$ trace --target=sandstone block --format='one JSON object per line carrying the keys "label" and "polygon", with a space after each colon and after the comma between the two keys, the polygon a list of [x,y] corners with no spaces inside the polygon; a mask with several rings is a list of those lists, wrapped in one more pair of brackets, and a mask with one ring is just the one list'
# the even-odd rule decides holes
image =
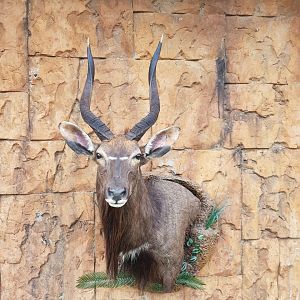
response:
{"label": "sandstone block", "polygon": [[215,92],[216,80],[215,61],[187,62],[178,61],[174,62],[160,61],[158,70],[159,82],[159,88],[161,103],[161,109],[159,117],[153,128],[153,132],[157,132],[162,129],[173,125],[179,126],[181,130],[180,135],[175,147],[178,149],[188,148],[199,149],[205,149],[210,148],[219,143],[224,124],[224,120],[219,115],[217,98]]}
{"label": "sandstone block", "polygon": [[200,12],[203,14],[223,14],[230,15],[253,16],[251,15],[260,16],[275,16],[280,13],[281,9],[278,13],[278,8],[280,4],[276,1],[268,0],[262,0],[258,1],[254,0],[245,1],[241,0],[230,0],[226,1],[220,0],[213,0],[206,3],[203,0]]}
{"label": "sandstone block", "polygon": [[230,103],[230,108],[233,110],[237,110],[244,111],[250,113],[252,112],[264,118],[276,114],[278,110],[279,105],[276,101],[276,94],[277,96],[276,88],[279,86],[275,86],[267,84],[260,84],[250,83],[248,84],[230,84],[226,86],[228,96]]}
{"label": "sandstone block", "polygon": [[213,276],[205,277],[201,278],[205,284],[205,288],[201,291],[194,290],[190,289],[186,289],[185,292],[186,298],[191,300],[202,299],[207,299],[207,300],[211,299],[218,300],[225,299],[229,299],[233,297],[238,300],[242,299],[241,290],[242,282],[242,278],[241,274],[236,276]]}
{"label": "sandstone block", "polygon": [[245,1],[241,0],[229,0],[225,1],[221,0],[212,0],[207,2],[203,1],[202,0],[201,5],[200,14],[223,14],[230,15],[251,16],[261,16],[265,17],[284,16],[299,16],[300,8],[300,4],[298,0],[286,0],[280,1],[266,0],[262,0],[258,1],[254,0]]}
{"label": "sandstone block", "polygon": [[280,265],[278,277],[279,296],[278,299],[292,299],[297,298],[297,295],[299,295],[299,285],[300,263],[300,240],[293,240],[287,239],[289,240],[279,240],[280,254]]}
{"label": "sandstone block", "polygon": [[300,4],[298,0],[284,0],[278,2],[278,13],[279,11],[280,15],[293,16],[299,16],[300,14]]}
{"label": "sandstone block", "polygon": [[25,0],[19,0],[17,1],[3,1],[1,4],[0,38],[0,91],[24,91],[26,84],[27,74],[26,51],[26,40],[24,27],[24,23],[26,11]]}
{"label": "sandstone block", "polygon": [[[227,70],[227,80],[231,83],[248,83],[252,81],[256,82],[271,83],[286,83],[299,82],[300,78],[300,74],[298,66],[300,59],[299,44],[300,36],[299,38],[300,18],[298,17],[258,18],[253,17],[228,17],[226,30],[227,32],[226,44],[228,61]],[[272,30],[276,27],[276,31]]]}
{"label": "sandstone block", "polygon": [[19,193],[22,189],[22,182],[21,178],[22,178],[24,174],[24,170],[25,169],[21,168],[22,160],[25,159],[25,154],[22,145],[20,141],[1,141],[0,144],[1,145],[0,150],[0,174],[2,179],[0,183],[0,194],[4,194]]}
{"label": "sandstone block", "polygon": [[246,148],[269,148],[276,142],[284,143],[293,148],[299,147],[299,139],[298,130],[300,122],[297,111],[298,101],[300,94],[299,84],[280,85],[260,84],[233,84],[227,85],[227,92],[231,110],[229,118],[232,126],[231,131],[225,138],[225,147],[236,147],[241,144]]}
{"label": "sandstone block", "polygon": [[241,273],[241,246],[240,242],[241,236],[241,230],[236,230],[229,225],[223,224],[221,227],[221,236],[217,243],[216,250],[213,254],[209,262],[202,268],[198,274],[199,277],[202,278],[202,276],[212,276],[210,275],[229,277],[233,275],[237,275]]}
{"label": "sandstone block", "polygon": [[279,144],[274,144],[272,148],[267,150],[249,150],[245,151],[244,160],[244,167],[251,169],[256,173],[265,178],[276,176],[280,177],[286,175],[287,175],[293,179],[297,182],[299,181],[300,177],[299,167],[297,163],[300,153],[297,149],[286,149],[283,145]]}
{"label": "sandstone block", "polygon": [[19,177],[18,179],[19,183],[20,193],[31,193],[46,192],[51,190],[53,180],[55,179],[57,168],[61,153],[64,148],[64,143],[60,141],[50,142],[51,141],[44,142],[31,142],[24,147],[25,155],[23,159],[20,163],[20,170],[18,170]]}
{"label": "sandstone block", "polygon": [[277,141],[282,143],[286,143],[289,147],[294,148],[298,148],[300,144],[299,130],[300,126],[300,120],[298,104],[298,100],[300,96],[300,84],[299,83],[295,84],[290,84],[287,86],[279,86],[275,87],[276,93],[275,101],[279,103],[284,108],[282,112],[282,116],[281,120],[282,124],[278,133]]}
{"label": "sandstone block", "polygon": [[242,179],[242,184],[243,188],[242,195],[242,235],[243,239],[260,239],[259,214],[259,200],[262,193],[261,186],[262,186],[262,182],[261,178],[254,174],[243,172]]}
{"label": "sandstone block", "polygon": [[200,0],[192,1],[194,0],[182,0],[168,1],[164,1],[162,0],[158,1],[150,0],[152,1],[142,0],[133,0],[133,11],[138,13],[143,12],[152,12],[169,13],[167,14],[176,13],[181,13],[179,14],[187,13],[198,14],[200,9]]}
{"label": "sandstone block", "polygon": [[[67,147],[63,141],[47,141],[23,143],[8,141],[1,141],[0,154],[1,163],[0,172],[2,179],[0,187],[0,194],[13,194],[20,193],[24,194],[45,192],[50,191],[60,191],[64,192],[69,191],[93,191],[95,187],[96,171],[91,168],[90,172],[86,169],[89,165],[89,159],[85,156],[78,156],[72,150]],[[9,160],[13,164],[7,164]],[[97,164],[91,164],[95,168]]]}
{"label": "sandstone block", "polygon": [[218,55],[225,32],[225,17],[216,15],[204,17],[192,14],[177,15],[140,13],[134,15],[135,29],[134,36],[136,55],[139,58],[150,57],[154,50],[163,32],[164,34],[164,42],[161,53],[161,58],[194,60],[203,59],[215,59]]}
{"label": "sandstone block", "polygon": [[115,2],[107,1],[79,1],[81,0],[62,2],[58,0],[54,1],[43,1],[36,0],[31,1],[29,27],[31,34],[29,41],[29,50],[31,55],[40,54],[44,54],[54,56],[61,56],[82,57],[86,57],[86,43],[88,36],[94,49],[94,54],[96,57],[119,56],[132,56],[133,48],[133,43],[132,39],[133,33],[133,15],[130,1],[119,1]]}
{"label": "sandstone block", "polygon": [[212,0],[210,1],[203,1],[201,2],[201,6],[200,13],[207,15],[216,14],[242,15],[246,16],[247,15],[253,15],[255,8],[256,1],[254,0],[245,1],[241,0],[230,0],[226,1],[218,0]]}
{"label": "sandstone block", "polygon": [[75,194],[47,194],[19,196],[1,196],[1,253],[1,264],[2,291],[1,296],[6,299],[19,298],[17,299],[43,298],[49,295],[54,298],[74,296],[79,299],[93,299],[91,293],[80,294],[75,288],[77,278],[82,272],[93,271],[93,222],[94,214],[93,209],[92,194],[85,193]]}
{"label": "sandstone block", "polygon": [[279,263],[279,244],[277,239],[259,239],[261,240],[248,241],[243,244],[243,278],[242,293],[243,299],[277,299],[278,291],[277,279]]}
{"label": "sandstone block", "polygon": [[2,139],[23,139],[26,137],[28,130],[28,94],[21,92],[16,92],[12,93],[0,93],[0,137]]}
{"label": "sandstone block", "polygon": [[72,111],[73,106],[77,96],[78,90],[78,75],[79,59],[62,58],[58,57],[54,58],[42,57],[37,58],[32,58],[30,61],[31,85],[30,115],[31,121],[31,139],[38,140],[60,138],[58,127],[59,123],[68,119]]}
{"label": "sandstone block", "polygon": [[[247,235],[250,238],[257,238],[257,226],[263,235],[283,238],[290,237],[299,238],[300,209],[298,201],[296,200],[299,196],[299,172],[297,164],[299,151],[280,148],[280,146],[274,147],[270,150],[256,151],[244,151],[243,177],[244,187],[253,187],[248,189],[252,196],[252,202],[250,195],[242,199],[247,202],[247,208],[250,207],[255,218],[251,220],[252,229],[246,225],[243,229],[243,236]],[[248,212],[246,208],[243,212],[243,220],[248,221]],[[254,235],[253,228],[256,229]]]}
{"label": "sandstone block", "polygon": [[52,186],[52,190],[56,192],[81,191],[95,191],[96,175],[96,164],[88,156],[80,155],[75,154],[66,144],[63,151],[59,154],[59,158],[55,175],[51,179]]}
{"label": "sandstone block", "polygon": [[[146,296],[141,296],[141,294],[138,290],[138,289],[130,287],[121,287],[119,288],[110,289],[108,288],[100,288],[96,290],[96,293],[95,300],[112,299],[116,300],[119,299],[124,299],[133,300],[133,299],[137,300],[141,300]],[[152,296],[151,295],[151,300],[152,300]],[[166,298],[161,298],[164,299]]]}
{"label": "sandstone block", "polygon": [[271,147],[273,143],[277,140],[278,133],[280,130],[281,124],[277,122],[280,116],[269,116],[264,118],[259,116],[255,111],[254,113],[242,111],[233,111],[230,116],[232,123],[232,127],[229,133],[225,137],[225,146],[231,148],[238,147],[236,146],[241,145],[246,148],[266,148]]}
{"label": "sandstone block", "polygon": [[281,1],[263,0],[258,1],[254,0],[245,1],[241,0],[216,0],[204,1],[206,0],[190,1],[186,0],[182,1],[156,1],[134,0],[133,5],[134,11],[139,12],[150,12],[173,13],[190,13],[204,15],[212,15],[217,14],[224,15],[257,16],[269,17],[274,16],[299,16],[300,8],[300,3],[296,0],[285,0]]}

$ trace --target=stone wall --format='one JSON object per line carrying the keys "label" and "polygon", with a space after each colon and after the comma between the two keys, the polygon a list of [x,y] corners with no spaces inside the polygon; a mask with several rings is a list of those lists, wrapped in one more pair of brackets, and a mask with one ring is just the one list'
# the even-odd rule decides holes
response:
{"label": "stone wall", "polygon": [[69,120],[76,123],[91,133],[80,117],[78,104],[86,74],[86,41],[89,36],[95,58],[96,74],[92,108],[117,133],[135,124],[148,110],[147,75],[149,60],[162,33],[166,36],[157,70],[162,107],[158,122],[144,138],[144,142],[156,131],[176,123],[183,130],[173,152],[147,167],[159,173],[171,172],[188,177],[202,184],[203,188],[218,202],[225,201],[227,207],[222,220],[222,237],[218,244],[216,253],[209,264],[199,273],[206,285],[203,291],[184,289],[179,292],[164,296],[146,293],[145,299],[298,299],[300,271],[300,107],[300,2],[296,0],[168,0],[125,0],[121,1],[71,0],[3,0],[0,4],[0,158],[0,247],[1,299],[142,299],[136,290],[128,288],[113,290],[98,289],[85,292],[75,289],[76,279],[85,272],[104,270],[104,251],[97,210],[93,201],[95,185],[95,166],[84,157],[77,157],[65,144],[56,129],[60,121]]}

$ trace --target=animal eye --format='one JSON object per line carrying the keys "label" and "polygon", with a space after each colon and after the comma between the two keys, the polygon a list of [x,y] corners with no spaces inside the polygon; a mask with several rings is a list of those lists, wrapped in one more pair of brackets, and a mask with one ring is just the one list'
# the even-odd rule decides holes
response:
{"label": "animal eye", "polygon": [[96,153],[96,157],[97,159],[101,159],[102,157],[103,156],[99,153]]}
{"label": "animal eye", "polygon": [[134,156],[134,159],[141,160],[142,158],[142,154],[136,154],[138,155]]}

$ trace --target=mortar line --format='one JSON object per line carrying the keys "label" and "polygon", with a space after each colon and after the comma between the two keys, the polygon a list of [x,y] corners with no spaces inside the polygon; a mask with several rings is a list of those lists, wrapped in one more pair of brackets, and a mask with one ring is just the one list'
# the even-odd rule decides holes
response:
{"label": "mortar line", "polygon": [[[229,95],[226,89],[227,77],[227,55],[226,57],[227,51],[227,45],[226,43],[227,39],[228,19],[225,13],[225,23],[224,42],[223,49],[224,47],[225,67],[223,87],[226,102],[225,105],[223,103],[224,121],[224,128],[223,126],[224,134],[224,141],[222,145],[222,149],[226,149],[225,144],[226,135],[231,135],[232,127],[231,111],[232,109],[230,103]],[[242,222],[242,212],[243,190],[243,175],[242,171],[243,155],[243,150],[240,146],[235,147],[237,152],[239,161],[240,169],[240,246],[241,244],[240,253],[240,267],[241,279],[242,277],[240,288],[241,297],[243,300],[243,250],[242,235],[243,231]],[[226,133],[226,126],[227,128],[228,131]],[[228,111],[225,110],[230,110]]]}
{"label": "mortar line", "polygon": [[[230,151],[233,151],[237,149],[233,146],[232,148],[223,146],[222,148],[218,147],[204,148],[195,148],[185,147],[179,148],[181,147],[175,147],[171,149],[174,151],[179,151],[177,152],[186,151],[219,151],[222,149]],[[243,150],[248,151],[254,151],[271,150],[274,143],[275,144],[283,144],[280,142],[275,142],[269,147],[243,147]],[[64,142],[64,140],[62,139],[38,139],[34,138],[29,141],[31,142],[54,142],[52,143],[59,142]],[[4,141],[13,142],[24,142],[25,138],[21,139],[0,138],[0,142]],[[285,145],[284,146],[284,150],[296,151],[300,149],[300,145],[299,147],[289,147]]]}
{"label": "mortar line", "polygon": [[24,91],[24,89],[16,90],[2,90],[1,89],[0,94],[15,93],[25,93],[27,92],[27,88],[26,87]]}
{"label": "mortar line", "polygon": [[133,59],[136,60],[135,57],[135,41],[134,37],[135,27],[134,15],[133,0],[131,0],[132,16],[132,37],[133,53]]}
{"label": "mortar line", "polygon": [[[279,287],[279,283],[280,267],[280,257],[281,259],[280,250],[280,239],[277,238],[278,244],[278,260],[277,275],[276,279],[277,287],[277,299],[281,299],[279,297],[280,291]],[[290,292],[290,287],[289,290]]]}
{"label": "mortar line", "polygon": [[225,17],[229,17],[230,18],[234,17],[243,18],[265,18],[270,19],[278,17],[278,15],[269,15],[271,16],[266,15],[262,15],[250,14],[252,15],[244,14],[234,14],[224,13]]}
{"label": "mortar line", "polygon": [[167,12],[151,11],[146,11],[134,10],[132,11],[136,14],[149,14],[153,15],[153,14],[170,15],[178,16],[187,15],[192,15],[199,16],[199,11],[196,12],[198,13],[182,12]]}
{"label": "mortar line", "polygon": [[245,82],[226,82],[225,80],[224,84],[227,85],[231,86],[232,85],[250,85],[254,84],[259,86],[260,85],[265,85],[286,86],[290,84],[286,83],[270,82],[251,81]]}
{"label": "mortar line", "polygon": [[241,295],[243,299],[243,291],[244,273],[244,269],[243,258],[244,260],[243,253],[243,249],[244,251],[243,244],[243,192],[244,188],[243,183],[243,166],[242,168],[243,160],[243,150],[245,150],[241,148],[240,151],[240,186],[241,190],[240,201],[241,201],[240,208],[240,219],[241,237],[240,235],[241,243],[241,274],[242,278],[241,285]]}
{"label": "mortar line", "polygon": [[31,127],[32,127],[30,115],[31,100],[30,89],[30,70],[29,51],[29,8],[30,4],[29,1],[31,0],[26,0],[25,7],[25,20],[24,29],[25,33],[26,53],[27,77],[27,95],[28,115],[27,134],[27,140],[30,140],[31,136]]}
{"label": "mortar line", "polygon": [[[28,57],[34,57],[41,58],[39,57],[56,58],[62,58],[79,59],[83,59],[87,60],[87,57],[85,56],[67,56],[69,57],[50,55],[52,54],[44,54],[39,53],[35,54],[29,54]],[[191,58],[187,59],[171,58],[163,58],[163,57],[159,59],[165,61],[180,61],[185,62],[183,61],[192,62],[199,62],[207,60],[213,60],[213,58],[208,58],[208,59],[204,57],[202,58]],[[102,57],[94,56],[92,57],[96,60],[113,60],[113,58],[109,57]],[[137,57],[132,59],[140,61],[147,61],[150,59],[146,57]],[[126,59],[131,59],[127,57]],[[125,60],[124,58],[120,60]]]}
{"label": "mortar line", "polygon": [[[70,56],[72,55],[65,57],[67,56],[54,55],[50,54],[36,53],[34,54],[30,54],[27,56],[32,57],[40,57],[55,58],[72,59],[86,59],[87,61],[87,57],[85,56]],[[94,59],[100,60],[104,60],[108,59],[107,57],[103,57],[93,56]]]}
{"label": "mortar line", "polygon": [[9,193],[9,192],[4,194],[0,194],[0,198],[2,197],[6,197],[23,196],[27,196],[36,195],[45,196],[53,194],[55,195],[74,194],[81,194],[79,193],[88,194],[92,194],[95,192],[91,191],[49,191],[47,192],[37,192],[19,193]]}

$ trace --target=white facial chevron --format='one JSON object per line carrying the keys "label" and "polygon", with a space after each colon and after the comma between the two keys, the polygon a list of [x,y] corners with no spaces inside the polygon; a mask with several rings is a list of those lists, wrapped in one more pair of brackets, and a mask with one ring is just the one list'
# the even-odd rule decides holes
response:
{"label": "white facial chevron", "polygon": [[111,160],[115,160],[119,159],[122,160],[126,160],[130,158],[128,156],[120,157],[109,156],[108,159]]}

